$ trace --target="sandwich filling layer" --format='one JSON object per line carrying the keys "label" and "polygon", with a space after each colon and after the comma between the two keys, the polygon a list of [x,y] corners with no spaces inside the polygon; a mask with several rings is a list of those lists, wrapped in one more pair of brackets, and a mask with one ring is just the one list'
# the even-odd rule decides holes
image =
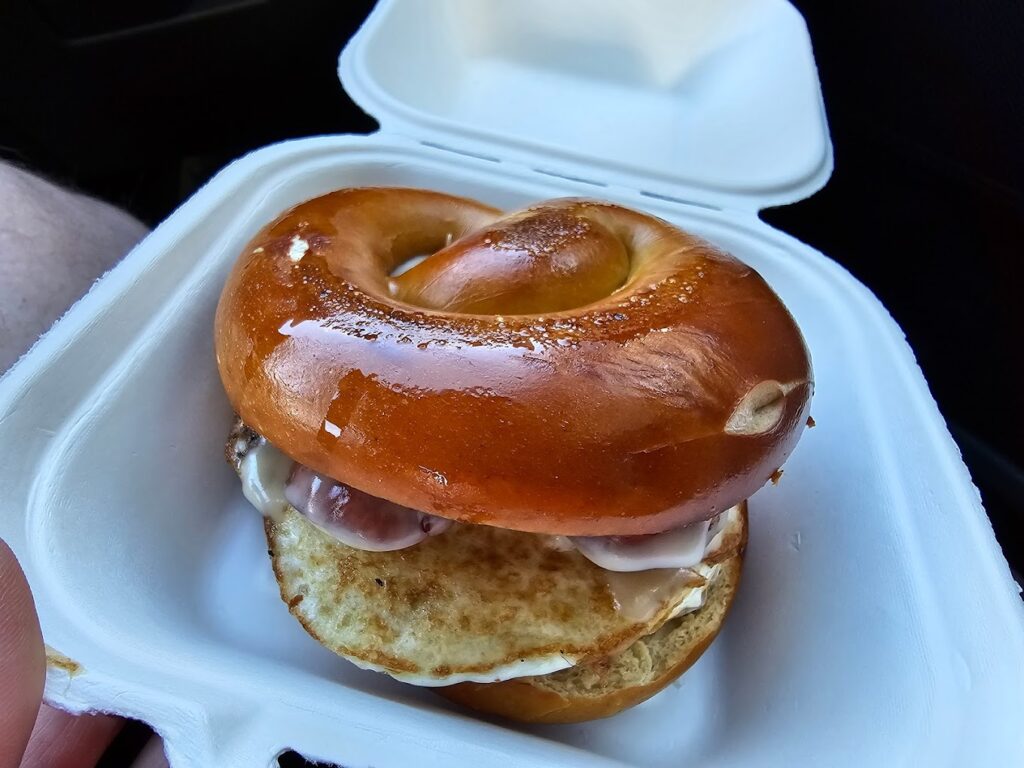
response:
{"label": "sandwich filling layer", "polygon": [[[293,461],[268,441],[238,420],[226,447],[226,456],[241,477],[244,496],[267,518],[278,522],[286,509],[293,508],[327,534],[352,547],[369,551],[394,551],[417,545],[428,537],[444,533],[453,523],[448,519],[418,511],[363,492]],[[555,536],[554,545],[575,548],[598,566],[611,571],[631,572],[670,568],[690,568],[700,563],[712,537],[714,518],[655,534],[638,536],[595,536],[577,537]]]}
{"label": "sandwich filling layer", "polygon": [[[267,443],[243,427],[235,430],[227,447],[228,458],[242,477],[246,495],[266,516],[267,536],[282,597],[306,629],[325,646],[357,664],[421,686],[441,686],[465,681],[490,682],[551,673],[611,656],[653,632],[671,618],[702,608],[708,587],[719,577],[720,564],[739,551],[745,530],[745,505],[728,509],[703,527],[697,560],[686,566],[615,572],[596,564],[568,537],[519,532],[489,526],[448,523],[423,525],[419,517],[415,544],[388,551],[347,543],[289,501],[288,480],[301,472],[289,460],[264,453],[254,469],[253,448]],[[405,534],[399,525],[388,536]]]}

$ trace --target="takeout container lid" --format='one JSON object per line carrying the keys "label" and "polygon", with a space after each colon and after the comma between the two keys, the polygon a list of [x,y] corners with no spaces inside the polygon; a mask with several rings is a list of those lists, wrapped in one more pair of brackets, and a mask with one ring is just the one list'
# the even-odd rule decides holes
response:
{"label": "takeout container lid", "polygon": [[[310,138],[273,145],[232,163],[148,236],[0,381],[0,535],[15,549],[32,586],[50,654],[47,700],[72,711],[103,710],[145,720],[162,733],[173,768],[262,766],[286,747],[347,766],[549,765],[772,766],[799,765],[1008,765],[1024,762],[1024,611],[979,499],[902,333],[875,298],[837,264],[759,220],[756,210],[809,196],[827,180],[833,160],[808,36],[800,16],[782,0],[701,0],[622,3],[520,0],[385,0],[340,56],[345,89],[382,123],[377,135]],[[212,312],[229,267],[252,234],[287,207],[340,186],[419,185],[477,198],[505,208],[565,194],[600,197],[652,212],[712,240],[757,268],[792,310],[808,341],[815,367],[814,429],[806,431],[779,484],[755,494],[744,582],[721,637],[683,678],[651,701],[607,721],[564,727],[516,727],[470,716],[427,692],[351,666],[308,638],[279,601],[259,523],[220,456],[231,415],[212,356]],[[275,108],[310,108],[279,95]]]}
{"label": "takeout container lid", "polygon": [[341,55],[339,71],[345,90],[388,131],[410,136],[425,143],[596,184],[625,186],[687,202],[750,210],[798,201],[821,189],[832,171],[832,150],[810,41],[802,16],[784,0],[733,2],[638,0],[624,12],[620,4],[588,0],[430,3],[387,0],[380,2]]}

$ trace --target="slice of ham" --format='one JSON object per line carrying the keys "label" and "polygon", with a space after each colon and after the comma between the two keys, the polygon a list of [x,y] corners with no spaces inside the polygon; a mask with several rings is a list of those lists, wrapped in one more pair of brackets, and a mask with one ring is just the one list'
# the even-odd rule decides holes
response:
{"label": "slice of ham", "polygon": [[297,463],[293,467],[284,490],[285,499],[315,525],[348,546],[367,551],[389,551],[407,548],[444,531],[452,524],[450,520],[414,510],[362,492]]}

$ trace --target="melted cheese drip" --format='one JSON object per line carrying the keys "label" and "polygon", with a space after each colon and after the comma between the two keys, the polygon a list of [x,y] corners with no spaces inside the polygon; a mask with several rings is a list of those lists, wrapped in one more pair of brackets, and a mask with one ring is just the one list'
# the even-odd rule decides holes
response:
{"label": "melted cheese drip", "polygon": [[700,563],[704,556],[708,538],[709,521],[702,521],[655,534],[635,536],[575,537],[571,540],[583,555],[601,567],[612,571],[629,572],[650,571],[656,569],[672,569],[689,568]]}
{"label": "melted cheese drip", "polygon": [[633,572],[605,571],[605,577],[617,610],[629,619],[644,623],[666,607],[666,602],[679,592],[680,587],[688,585],[699,587],[703,585],[703,579],[694,572],[688,569],[657,569]]}
{"label": "melted cheese drip", "polygon": [[284,512],[290,505],[285,496],[285,489],[293,464],[292,460],[262,437],[258,442],[249,449],[240,460],[239,469],[243,493],[248,501],[265,516],[279,523]]}
{"label": "melted cheese drip", "polygon": [[739,522],[740,506],[737,505],[725,511],[704,526],[704,542],[698,562],[691,567],[625,572],[606,570],[605,575],[608,588],[618,609],[627,617],[639,621],[646,621],[665,608],[666,601],[688,583],[692,585],[690,589],[683,591],[681,599],[666,616],[666,620],[700,609],[704,603],[707,586],[717,579],[721,565],[704,562],[722,546],[725,534]]}

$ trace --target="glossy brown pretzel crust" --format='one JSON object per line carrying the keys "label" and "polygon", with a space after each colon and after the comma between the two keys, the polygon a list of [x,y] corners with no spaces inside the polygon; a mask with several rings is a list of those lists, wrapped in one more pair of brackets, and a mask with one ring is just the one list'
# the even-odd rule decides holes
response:
{"label": "glossy brown pretzel crust", "polygon": [[[812,386],[810,363],[800,332],[782,303],[754,270],[701,240],[653,217],[612,204],[576,199],[550,201],[510,216],[472,200],[422,190],[371,188],[341,190],[296,206],[255,236],[233,267],[216,313],[216,357],[229,399],[244,421],[296,460],[371,494],[451,519],[535,532],[596,535],[649,533],[709,517],[753,494],[788,457],[805,423]],[[434,254],[398,278],[390,275],[395,267],[416,254]]]}

